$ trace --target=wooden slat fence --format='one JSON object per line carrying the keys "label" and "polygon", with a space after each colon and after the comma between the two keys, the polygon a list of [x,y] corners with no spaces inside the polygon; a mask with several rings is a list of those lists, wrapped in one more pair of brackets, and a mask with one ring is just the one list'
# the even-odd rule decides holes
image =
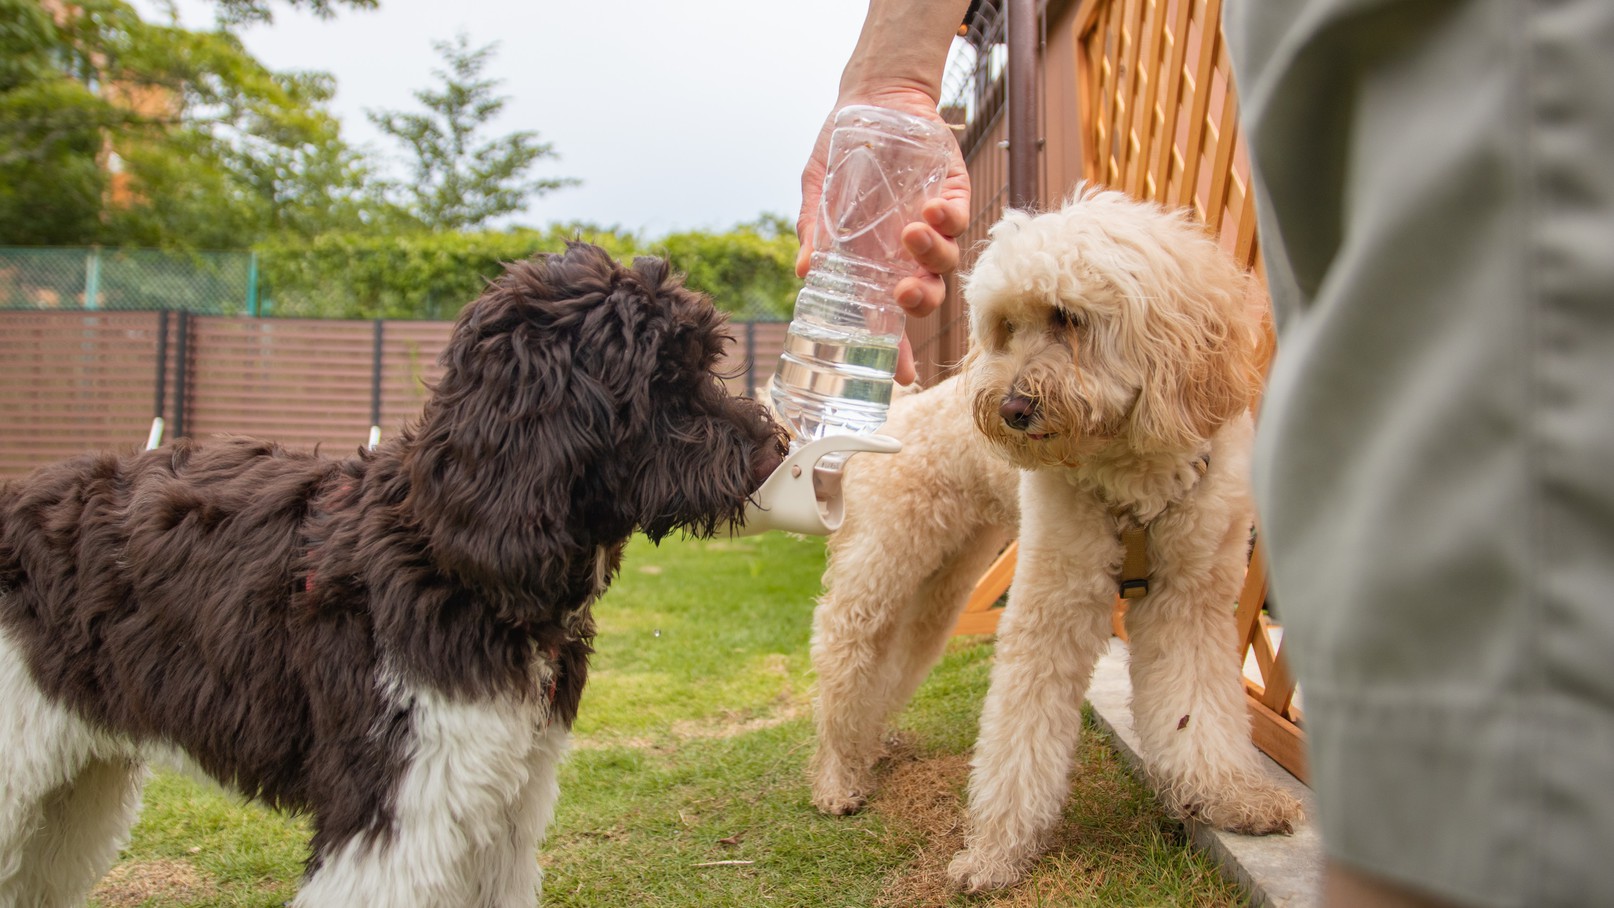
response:
{"label": "wooden slat fence", "polygon": [[17,475],[43,463],[111,444],[134,446],[145,441],[154,412],[157,365],[161,320],[156,313],[9,312],[0,314],[0,476]]}
{"label": "wooden slat fence", "polygon": [[729,357],[720,368],[731,393],[766,401],[769,386],[778,362],[783,353],[788,323],[750,321],[730,324],[735,343],[729,347]]}
{"label": "wooden slat fence", "polygon": [[[262,319],[149,312],[0,311],[0,478],[21,475],[40,465],[87,451],[107,449],[134,450],[144,445],[154,415],[160,411],[167,425],[166,438],[241,434],[273,439],[291,447],[344,455],[367,443],[372,424],[388,435],[417,416],[440,369],[436,360],[453,327],[450,322]],[[721,366],[733,393],[748,393],[748,386],[765,387],[783,344],[784,323],[739,323],[729,326],[735,340]]]}
{"label": "wooden slat fence", "polygon": [[191,437],[236,434],[272,438],[294,449],[324,446],[328,454],[346,454],[366,442],[371,419],[372,322],[283,319],[242,319],[197,317],[192,332],[185,428]]}
{"label": "wooden slat fence", "polygon": [[[429,393],[428,386],[439,378],[442,370],[438,362],[438,355],[450,337],[452,323],[444,321],[386,321],[382,335],[379,417],[378,423],[384,433],[390,433],[419,414]],[[366,425],[371,423],[367,414]]]}
{"label": "wooden slat fence", "polygon": [[[958,121],[954,130],[969,171],[971,187],[969,219],[965,232],[958,238],[962,254],[960,272],[967,271],[987,238],[987,231],[998,220],[1009,199],[1007,89],[1005,73],[993,62],[1006,40],[1006,22],[1000,0],[985,0],[971,24],[968,40],[975,48],[973,55],[956,59],[944,76],[943,116]],[[968,315],[956,280],[951,280],[940,310],[928,318],[908,319],[907,328],[921,385],[931,385],[953,372],[969,347]]]}

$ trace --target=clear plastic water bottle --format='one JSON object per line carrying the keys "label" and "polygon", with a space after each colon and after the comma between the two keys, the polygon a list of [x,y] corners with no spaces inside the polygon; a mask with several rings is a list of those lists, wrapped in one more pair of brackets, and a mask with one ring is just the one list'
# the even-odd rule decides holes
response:
{"label": "clear plastic water bottle", "polygon": [[770,389],[776,412],[791,432],[793,448],[831,435],[875,433],[886,420],[905,315],[893,296],[894,285],[916,267],[901,245],[902,228],[918,219],[923,203],[939,195],[951,156],[952,138],[941,123],[884,108],[858,105],[845,107],[836,114],[814,232],[810,269],[796,301],[783,352]]}

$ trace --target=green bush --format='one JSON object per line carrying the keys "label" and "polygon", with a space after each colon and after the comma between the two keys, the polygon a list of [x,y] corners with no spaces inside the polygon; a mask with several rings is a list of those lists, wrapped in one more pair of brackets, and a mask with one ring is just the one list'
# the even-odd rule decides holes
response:
{"label": "green bush", "polygon": [[686,274],[688,285],[712,295],[719,308],[745,318],[761,320],[788,320],[801,282],[795,277],[794,264],[799,244],[785,220],[776,216],[766,216],[756,222],[741,225],[727,233],[687,232],[668,235],[653,248]]}
{"label": "green bush", "polygon": [[672,234],[652,244],[628,232],[582,224],[555,225],[543,230],[522,229],[468,233],[441,232],[388,235],[329,233],[311,238],[285,237],[258,244],[264,314],[290,317],[451,319],[508,263],[541,252],[559,252],[570,238],[596,243],[621,260],[647,254],[666,256],[686,277],[689,287],[711,294],[719,308],[744,318],[787,319],[799,284],[794,275],[796,241],[779,218],[766,218],[725,233],[689,232]]}

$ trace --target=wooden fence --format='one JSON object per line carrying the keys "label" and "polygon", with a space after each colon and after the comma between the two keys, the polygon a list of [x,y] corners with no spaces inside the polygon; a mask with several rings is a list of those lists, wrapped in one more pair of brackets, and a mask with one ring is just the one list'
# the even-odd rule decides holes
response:
{"label": "wooden fence", "polygon": [[[138,448],[146,442],[154,416],[164,419],[166,437],[241,434],[274,439],[290,447],[344,454],[367,442],[372,425],[390,433],[418,414],[439,368],[436,360],[452,328],[451,322],[259,319],[166,312],[0,311],[0,477],[20,475],[41,464],[90,450]],[[732,323],[734,342],[722,367],[734,393],[754,393],[771,375],[783,343],[784,323]]]}
{"label": "wooden fence", "polygon": [[[1247,153],[1237,128],[1237,99],[1220,27],[1221,0],[1084,0],[1041,5],[1043,43],[1037,60],[1040,127],[1040,194],[1044,208],[1059,204],[1079,181],[1121,189],[1134,197],[1192,209],[1238,262],[1262,274]],[[1281,652],[1281,632],[1265,613],[1266,574],[1258,545],[1235,611],[1245,660],[1253,736],[1258,746],[1303,781],[1307,774],[1296,685]],[[1016,549],[1012,544],[979,582],[957,625],[958,633],[988,633],[996,629],[999,598],[1012,582]],[[973,200],[970,240],[977,239],[1001,210],[1003,151],[993,142],[968,148],[972,180],[988,192]],[[950,299],[951,317],[963,319],[963,303]],[[1006,135],[1002,122],[993,122],[994,136]],[[1118,602],[1116,632],[1124,635]],[[939,363],[929,373],[946,371]]]}

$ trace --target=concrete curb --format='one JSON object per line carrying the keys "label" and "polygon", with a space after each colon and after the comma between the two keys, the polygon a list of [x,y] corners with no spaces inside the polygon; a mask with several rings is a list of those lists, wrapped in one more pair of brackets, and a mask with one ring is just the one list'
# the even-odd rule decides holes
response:
{"label": "concrete curb", "polygon": [[[1193,843],[1219,863],[1225,875],[1249,893],[1251,905],[1260,908],[1316,908],[1321,905],[1320,890],[1322,863],[1321,841],[1312,823],[1303,823],[1292,835],[1250,836],[1228,833],[1190,820],[1189,829]],[[1119,752],[1140,775],[1144,769],[1130,709],[1131,691],[1127,665],[1128,653],[1124,643],[1112,638],[1109,652],[1100,659],[1087,698],[1100,725],[1110,734]],[[1314,803],[1308,790],[1273,761],[1262,757],[1268,771],[1305,802],[1309,814],[1314,814]]]}

